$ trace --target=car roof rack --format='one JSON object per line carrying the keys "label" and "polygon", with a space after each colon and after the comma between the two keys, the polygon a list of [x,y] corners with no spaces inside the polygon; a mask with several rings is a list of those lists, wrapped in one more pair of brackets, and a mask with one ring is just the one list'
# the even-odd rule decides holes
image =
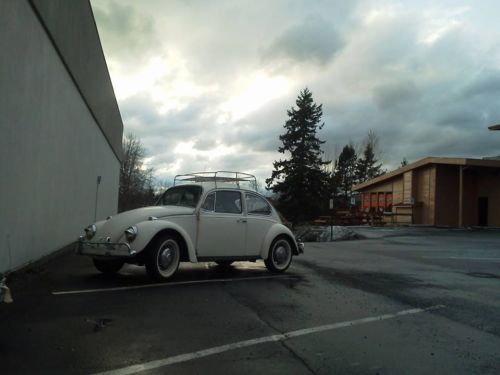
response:
{"label": "car roof rack", "polygon": [[215,185],[215,188],[220,187],[226,187],[235,185],[240,189],[242,184],[248,184],[253,190],[257,191],[257,184],[256,177],[253,175],[241,172],[227,171],[217,171],[213,172],[197,172],[174,176],[174,186],[187,183],[210,183]]}

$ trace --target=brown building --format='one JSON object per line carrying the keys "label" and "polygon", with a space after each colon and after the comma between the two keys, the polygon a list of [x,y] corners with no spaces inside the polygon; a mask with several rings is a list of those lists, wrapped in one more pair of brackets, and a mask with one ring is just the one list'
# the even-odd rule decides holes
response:
{"label": "brown building", "polygon": [[380,212],[385,222],[397,224],[420,224],[457,227],[466,226],[491,226],[500,227],[500,160],[428,157],[358,185],[354,186],[353,190],[362,194],[361,205],[363,211],[375,211]]}

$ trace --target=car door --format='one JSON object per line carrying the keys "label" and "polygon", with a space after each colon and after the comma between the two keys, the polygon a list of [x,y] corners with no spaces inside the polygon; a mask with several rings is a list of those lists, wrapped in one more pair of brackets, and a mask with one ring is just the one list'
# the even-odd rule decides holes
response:
{"label": "car door", "polygon": [[247,215],[246,256],[258,256],[260,253],[266,236],[272,225],[276,223],[276,221],[272,216],[272,211],[270,206],[266,200],[260,196],[256,194],[248,192],[245,192],[245,203]]}
{"label": "car door", "polygon": [[197,243],[197,254],[199,258],[228,257],[243,257],[245,254],[246,232],[246,219],[243,212],[242,196],[240,191],[230,190],[218,190],[207,195],[201,207],[199,217]]}

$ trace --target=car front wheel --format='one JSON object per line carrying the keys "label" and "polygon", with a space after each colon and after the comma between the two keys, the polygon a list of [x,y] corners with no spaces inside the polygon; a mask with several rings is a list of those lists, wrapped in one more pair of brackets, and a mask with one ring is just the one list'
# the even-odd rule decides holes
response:
{"label": "car front wheel", "polygon": [[285,271],[290,265],[292,260],[292,246],[289,240],[285,237],[277,237],[271,245],[267,259],[265,260],[265,264],[269,271],[277,273]]}
{"label": "car front wheel", "polygon": [[181,249],[177,238],[169,234],[165,234],[160,236],[154,240],[150,247],[148,256],[145,263],[147,273],[152,278],[156,280],[162,280],[170,278],[178,269],[180,261],[180,253]]}
{"label": "car front wheel", "polygon": [[112,274],[116,273],[123,267],[124,263],[124,261],[117,259],[103,259],[93,258],[93,262],[96,269],[105,274]]}

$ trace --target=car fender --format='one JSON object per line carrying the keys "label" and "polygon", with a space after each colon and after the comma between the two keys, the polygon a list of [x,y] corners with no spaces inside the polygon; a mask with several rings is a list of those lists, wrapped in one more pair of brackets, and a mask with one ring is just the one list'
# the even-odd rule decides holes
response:
{"label": "car fender", "polygon": [[197,262],[197,259],[194,246],[192,240],[186,231],[182,227],[175,223],[165,220],[148,220],[146,221],[140,222],[135,225],[138,230],[137,238],[130,244],[133,249],[138,252],[143,251],[152,239],[161,231],[168,229],[176,231],[182,237],[186,244],[188,255],[190,262]]}
{"label": "car fender", "polygon": [[262,249],[260,254],[262,259],[267,259],[269,251],[271,244],[275,238],[281,235],[285,235],[292,240],[293,252],[295,254],[298,252],[295,237],[289,228],[284,225],[280,223],[275,223],[269,230],[265,238]]}

